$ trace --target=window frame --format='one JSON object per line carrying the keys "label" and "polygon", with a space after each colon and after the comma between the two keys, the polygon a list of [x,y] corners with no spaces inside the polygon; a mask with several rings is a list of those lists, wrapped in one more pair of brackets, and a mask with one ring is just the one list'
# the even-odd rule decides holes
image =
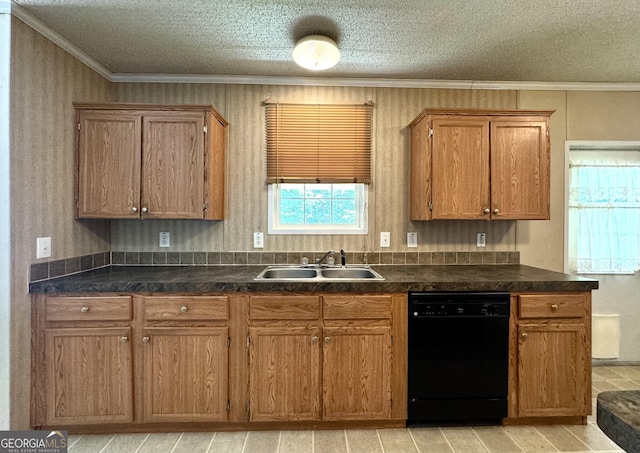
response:
{"label": "window frame", "polygon": [[607,149],[619,151],[636,151],[640,152],[640,141],[585,141],[567,140],[565,143],[564,168],[564,234],[563,243],[564,249],[563,264],[564,272],[569,274],[580,275],[633,275],[634,273],[603,272],[591,273],[583,272],[577,273],[570,268],[569,263],[569,204],[570,182],[570,160],[572,151],[588,151],[590,150],[605,153]]}
{"label": "window frame", "polygon": [[280,203],[280,186],[285,183],[272,183],[268,185],[268,234],[273,235],[364,235],[368,234],[368,199],[369,185],[362,183],[350,183],[356,185],[356,203],[357,217],[359,221],[358,225],[352,226],[341,224],[326,224],[322,225],[314,224],[292,225],[283,225],[279,223]]}

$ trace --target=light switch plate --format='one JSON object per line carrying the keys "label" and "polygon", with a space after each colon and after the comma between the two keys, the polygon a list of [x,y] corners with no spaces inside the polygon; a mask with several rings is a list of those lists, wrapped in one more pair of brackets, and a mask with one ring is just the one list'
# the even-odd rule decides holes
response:
{"label": "light switch plate", "polygon": [[407,235],[407,246],[413,248],[414,248],[418,246],[418,236],[417,232],[408,232]]}
{"label": "light switch plate", "polygon": [[477,233],[477,247],[486,247],[486,233]]}

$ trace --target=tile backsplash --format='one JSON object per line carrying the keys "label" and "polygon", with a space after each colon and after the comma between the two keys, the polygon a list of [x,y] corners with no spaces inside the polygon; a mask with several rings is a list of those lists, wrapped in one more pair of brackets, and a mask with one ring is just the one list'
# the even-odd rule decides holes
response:
{"label": "tile backsplash", "polygon": [[[46,262],[30,264],[30,282],[64,276],[111,265],[129,265],[152,266],[176,265],[189,266],[200,265],[265,264],[299,264],[303,257],[307,257],[310,263],[323,256],[325,252],[105,252]],[[397,265],[411,264],[430,265],[465,265],[520,264],[520,252],[515,252],[352,252],[346,254],[346,264]],[[340,258],[338,252],[335,256],[337,263]]]}

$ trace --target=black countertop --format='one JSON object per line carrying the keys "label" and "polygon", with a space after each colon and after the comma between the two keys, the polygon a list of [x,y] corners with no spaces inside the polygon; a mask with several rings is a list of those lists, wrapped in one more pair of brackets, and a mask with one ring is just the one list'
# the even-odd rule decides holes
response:
{"label": "black countertop", "polygon": [[601,430],[628,453],[640,453],[640,391],[609,391],[600,393],[597,398],[597,423]]}
{"label": "black countertop", "polygon": [[598,281],[523,265],[377,265],[370,266],[384,277],[385,281],[352,281],[346,282],[324,281],[301,282],[253,281],[266,265],[216,265],[212,266],[110,266],[68,276],[35,282],[29,284],[29,293],[90,293],[101,292],[134,293],[167,292],[215,293],[228,292],[396,292],[419,291],[481,291],[534,292],[588,291],[598,288]]}

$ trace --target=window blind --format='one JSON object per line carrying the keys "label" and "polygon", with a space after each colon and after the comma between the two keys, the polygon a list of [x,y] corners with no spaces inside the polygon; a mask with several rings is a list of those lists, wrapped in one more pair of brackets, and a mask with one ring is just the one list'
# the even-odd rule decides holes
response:
{"label": "window blind", "polygon": [[267,183],[371,183],[372,114],[373,106],[369,104],[350,105],[298,104],[268,103],[266,107],[266,131]]}

